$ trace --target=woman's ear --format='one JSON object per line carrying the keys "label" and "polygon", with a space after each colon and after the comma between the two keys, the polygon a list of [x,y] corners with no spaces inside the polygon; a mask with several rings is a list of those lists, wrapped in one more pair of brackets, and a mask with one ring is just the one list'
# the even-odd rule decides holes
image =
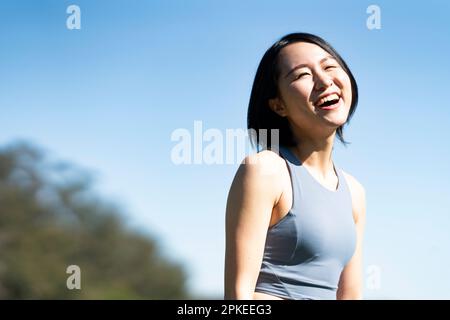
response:
{"label": "woman's ear", "polygon": [[285,117],[287,113],[286,110],[284,103],[282,102],[280,98],[276,97],[278,98],[269,99],[268,102],[270,109],[277,114],[282,117]]}

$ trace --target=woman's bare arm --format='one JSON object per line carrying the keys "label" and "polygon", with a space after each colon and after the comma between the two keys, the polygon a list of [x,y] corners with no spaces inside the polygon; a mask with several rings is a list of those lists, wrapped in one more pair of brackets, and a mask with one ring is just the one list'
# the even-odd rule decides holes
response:
{"label": "woman's bare arm", "polygon": [[281,195],[281,185],[279,181],[279,159],[272,151],[264,151],[257,154],[248,156],[239,167],[230,189],[227,202],[226,213],[226,229],[225,272],[224,278],[225,290],[225,299],[253,299],[253,295],[262,260],[267,232],[270,222],[273,209]]}
{"label": "woman's bare arm", "polygon": [[365,189],[354,177],[347,173],[345,173],[348,182],[351,187],[350,189],[352,197],[353,211],[357,234],[357,242],[355,252],[353,256],[342,272],[338,286],[337,295],[337,300],[359,299],[363,299],[363,241],[366,217],[366,202]]}

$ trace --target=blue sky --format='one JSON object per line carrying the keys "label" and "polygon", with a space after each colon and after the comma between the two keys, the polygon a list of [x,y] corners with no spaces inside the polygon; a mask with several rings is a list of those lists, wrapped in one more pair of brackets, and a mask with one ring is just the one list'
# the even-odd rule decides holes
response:
{"label": "blue sky", "polygon": [[[450,154],[448,145],[450,114],[446,97],[449,83],[450,63],[449,23],[446,16],[450,9],[448,1],[348,1],[343,4],[332,1],[113,1],[31,1],[1,1],[0,6],[0,143],[4,144],[19,139],[26,139],[47,149],[51,154],[90,169],[96,174],[98,192],[124,206],[130,224],[151,233],[159,239],[165,255],[185,264],[190,275],[189,284],[193,292],[207,296],[221,296],[223,288],[224,218],[227,193],[239,162],[229,165],[175,165],[171,160],[172,132],[179,128],[193,129],[195,120],[202,121],[204,130],[215,127],[220,130],[245,128],[248,99],[256,67],[266,49],[277,39],[287,33],[299,31],[315,33],[327,39],[343,56],[357,79],[360,90],[360,104],[344,135],[352,143],[347,149],[336,143],[333,157],[337,165],[353,175],[365,186],[367,194],[367,226],[365,242],[365,271],[374,266],[381,270],[379,290],[364,289],[366,298],[450,298],[450,233]],[[68,30],[66,9],[71,3],[81,7],[81,30]],[[366,8],[373,3],[381,8],[381,30],[368,30]]]}

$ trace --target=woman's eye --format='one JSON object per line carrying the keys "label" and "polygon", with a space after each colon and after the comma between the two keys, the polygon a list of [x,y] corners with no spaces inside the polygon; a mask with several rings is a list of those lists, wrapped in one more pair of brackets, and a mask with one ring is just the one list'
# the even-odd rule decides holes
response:
{"label": "woman's eye", "polygon": [[326,67],[325,70],[327,70],[336,68],[338,67],[334,65],[330,65]]}
{"label": "woman's eye", "polygon": [[295,77],[295,81],[296,80],[306,75],[309,75],[309,73],[301,73]]}

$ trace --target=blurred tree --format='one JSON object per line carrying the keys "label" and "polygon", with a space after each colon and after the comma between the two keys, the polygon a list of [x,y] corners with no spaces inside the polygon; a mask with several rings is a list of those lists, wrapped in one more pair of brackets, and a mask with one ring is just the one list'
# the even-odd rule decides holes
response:
{"label": "blurred tree", "polygon": [[[0,149],[0,299],[189,299],[186,289],[186,276],[182,266],[163,257],[159,250],[155,241],[149,237],[126,227],[118,209],[101,201],[91,190],[92,178],[83,171],[68,164],[51,162],[44,152],[26,143],[16,143]],[[78,265],[81,270],[81,290],[69,290],[66,285],[66,280],[71,275],[66,273],[66,268],[70,265]]]}

